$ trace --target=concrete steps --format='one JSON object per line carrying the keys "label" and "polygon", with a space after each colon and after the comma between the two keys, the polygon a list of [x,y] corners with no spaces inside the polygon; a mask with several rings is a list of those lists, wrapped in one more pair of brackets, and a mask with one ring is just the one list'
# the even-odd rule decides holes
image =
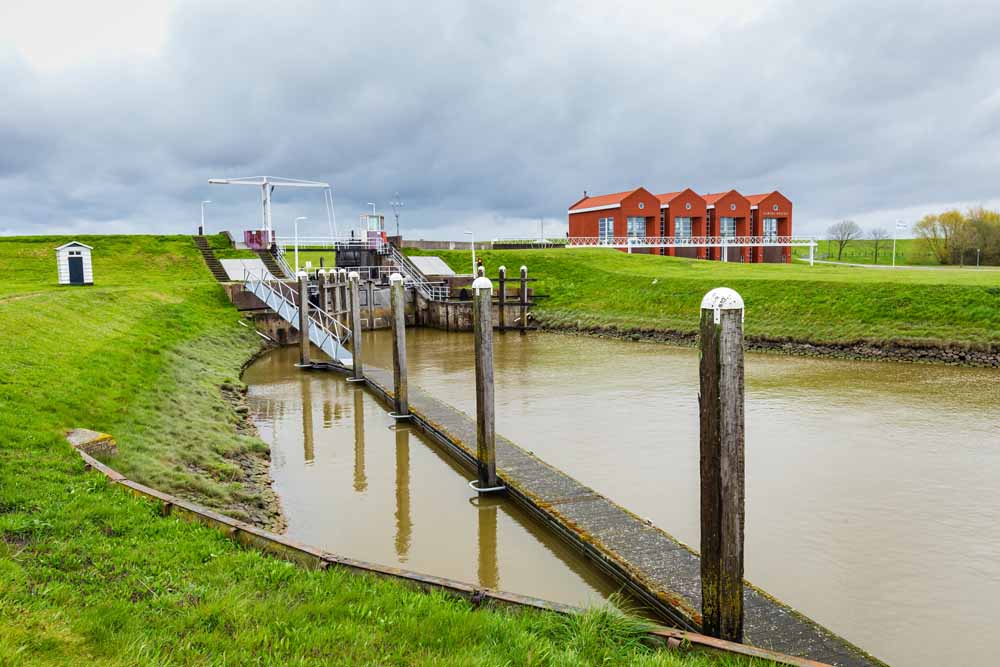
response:
{"label": "concrete steps", "polygon": [[221,263],[216,257],[207,240],[204,236],[195,235],[193,237],[195,244],[202,256],[207,266],[218,282],[229,282],[229,277]]}
{"label": "concrete steps", "polygon": [[255,253],[263,262],[268,271],[276,278],[288,278],[285,272],[270,251],[266,250],[254,250]]}

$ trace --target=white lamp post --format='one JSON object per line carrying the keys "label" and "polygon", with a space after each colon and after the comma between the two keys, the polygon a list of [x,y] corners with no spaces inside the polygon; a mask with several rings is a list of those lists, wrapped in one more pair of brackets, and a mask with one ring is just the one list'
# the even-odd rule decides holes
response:
{"label": "white lamp post", "polygon": [[297,276],[299,272],[299,251],[298,228],[298,222],[301,220],[307,220],[308,218],[304,216],[300,216],[295,219],[294,224],[295,243],[294,248],[294,256],[295,272]]}
{"label": "white lamp post", "polygon": [[213,202],[210,200],[205,200],[201,202],[201,233],[204,234],[205,226],[205,205]]}
{"label": "white lamp post", "polygon": [[474,277],[477,276],[477,269],[475,253],[475,246],[474,235],[472,231],[465,231],[464,234],[469,235],[471,240],[472,258],[472,274]]}

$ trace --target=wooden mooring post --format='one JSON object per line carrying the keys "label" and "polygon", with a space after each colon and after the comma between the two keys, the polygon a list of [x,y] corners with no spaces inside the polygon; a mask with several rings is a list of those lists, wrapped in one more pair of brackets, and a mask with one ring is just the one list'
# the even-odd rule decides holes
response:
{"label": "wooden mooring post", "polygon": [[374,280],[370,278],[366,282],[368,313],[368,321],[369,329],[374,330],[375,328],[375,314],[374,291]]}
{"label": "wooden mooring post", "polygon": [[389,413],[396,418],[409,418],[408,403],[407,368],[405,340],[406,335],[405,300],[404,280],[400,274],[394,272],[390,277],[391,324],[392,331],[393,347],[394,393],[394,413]]}
{"label": "wooden mooring post", "polygon": [[527,329],[528,283],[527,277],[528,273],[527,267],[523,265],[520,268],[519,303],[520,309],[520,334],[525,336]]}
{"label": "wooden mooring post", "polygon": [[701,305],[700,334],[700,443],[702,630],[704,634],[731,641],[743,642],[744,511],[745,505],[744,449],[745,443],[744,416],[744,399],[743,300],[737,292],[727,288],[717,288],[706,294]]}
{"label": "wooden mooring post", "polygon": [[476,408],[477,484],[469,484],[480,493],[502,490],[496,475],[495,410],[493,351],[492,303],[492,282],[484,276],[479,276],[473,283],[473,314],[476,388]]}
{"label": "wooden mooring post", "polygon": [[308,273],[301,271],[297,274],[299,293],[299,322],[300,344],[300,359],[299,366],[311,366],[310,358],[309,321],[309,284]]}
{"label": "wooden mooring post", "polygon": [[498,270],[498,327],[499,331],[504,332],[506,327],[506,314],[505,310],[506,300],[506,266],[500,266]]}
{"label": "wooden mooring post", "polygon": [[316,271],[316,276],[318,291],[319,309],[325,313],[329,313],[329,298],[327,272],[322,268]]}
{"label": "wooden mooring post", "polygon": [[349,282],[350,322],[352,353],[353,363],[352,380],[359,381],[364,379],[360,301],[360,274],[353,270],[348,277]]}

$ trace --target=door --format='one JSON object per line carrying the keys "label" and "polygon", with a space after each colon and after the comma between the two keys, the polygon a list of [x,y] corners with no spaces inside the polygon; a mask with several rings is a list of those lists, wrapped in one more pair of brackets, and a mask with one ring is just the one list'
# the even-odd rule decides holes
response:
{"label": "door", "polygon": [[68,257],[69,267],[70,284],[84,284],[84,280],[83,257]]}

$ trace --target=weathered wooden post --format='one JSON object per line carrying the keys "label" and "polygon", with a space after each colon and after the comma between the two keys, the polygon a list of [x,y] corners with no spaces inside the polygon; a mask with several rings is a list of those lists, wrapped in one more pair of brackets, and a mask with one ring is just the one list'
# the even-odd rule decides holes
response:
{"label": "weathered wooden post", "polygon": [[341,308],[340,295],[338,286],[340,278],[339,270],[335,268],[331,270],[329,278],[329,287],[332,294],[329,295],[332,302],[332,310],[328,311],[335,320],[340,321],[340,313]]}
{"label": "weathered wooden post", "polygon": [[317,278],[319,302],[320,309],[325,313],[329,313],[329,295],[328,288],[329,286],[327,272],[322,268],[317,271]]}
{"label": "weathered wooden post", "polygon": [[478,484],[471,484],[472,488],[480,492],[496,491],[501,489],[496,476],[495,445],[495,416],[492,311],[492,282],[484,276],[479,276],[473,283],[473,311],[476,393],[476,408],[477,460]]}
{"label": "weathered wooden post", "polygon": [[527,314],[528,298],[527,275],[528,271],[526,266],[522,265],[520,268],[519,301],[520,305],[520,334],[525,336],[527,329]]}
{"label": "weathered wooden post", "polygon": [[367,281],[367,296],[369,329],[374,330],[375,328],[375,320],[374,287],[374,281],[370,277]]}
{"label": "weathered wooden post", "polygon": [[299,322],[300,344],[300,359],[299,366],[310,366],[309,311],[309,282],[307,272],[301,271],[297,274],[299,291]]}
{"label": "weathered wooden post", "polygon": [[498,327],[499,331],[504,332],[506,323],[505,302],[506,304],[506,266],[500,266],[498,270]]}
{"label": "weathered wooden post", "polygon": [[349,275],[347,269],[342,268],[338,270],[340,279],[339,286],[341,293],[340,300],[341,312],[338,319],[344,326],[348,326],[350,316],[348,295],[349,291]]}
{"label": "weathered wooden post", "polygon": [[364,380],[361,320],[360,313],[360,274],[353,271],[349,274],[350,292],[350,327],[352,339],[352,347],[353,367],[352,380],[359,381]]}
{"label": "weathered wooden post", "polygon": [[409,418],[405,333],[406,322],[405,317],[405,300],[404,281],[401,275],[394,272],[390,277],[391,320],[393,344],[394,388],[394,404],[395,412],[390,415],[396,418]]}
{"label": "weathered wooden post", "polygon": [[744,455],[744,401],[743,300],[736,291],[726,288],[716,288],[706,294],[701,305],[700,336],[700,436],[702,631],[707,635],[738,642],[743,641],[744,506],[745,500]]}

